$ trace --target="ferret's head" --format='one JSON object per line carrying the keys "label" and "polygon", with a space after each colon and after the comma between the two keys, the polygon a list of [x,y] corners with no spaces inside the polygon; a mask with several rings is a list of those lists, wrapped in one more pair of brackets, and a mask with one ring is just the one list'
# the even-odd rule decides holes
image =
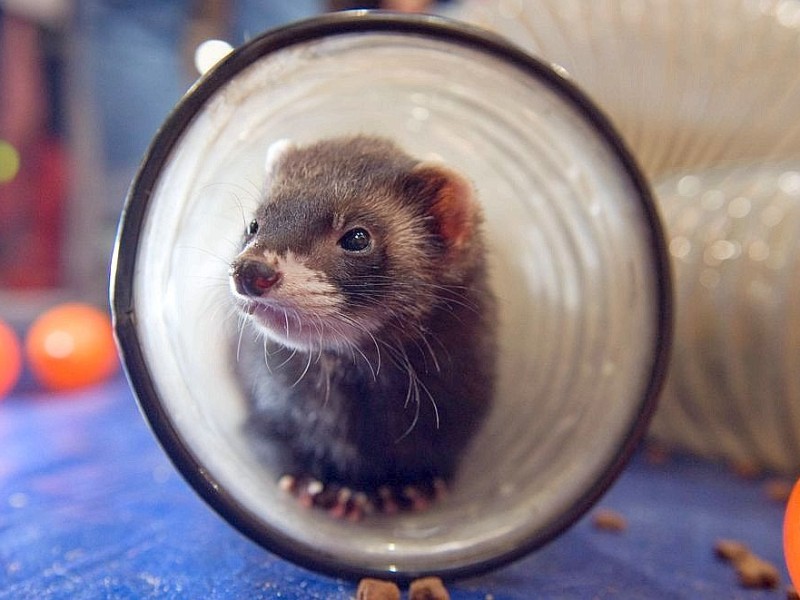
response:
{"label": "ferret's head", "polygon": [[326,140],[303,148],[280,142],[268,155],[265,199],[247,227],[242,250],[230,267],[230,285],[238,306],[265,335],[289,347],[302,350],[337,349],[382,339],[393,342],[418,334],[430,312],[444,304],[457,306],[469,301],[463,291],[477,271],[477,263],[482,260],[479,232],[481,215],[470,184],[460,175],[443,166],[416,161],[386,139],[360,137]]}

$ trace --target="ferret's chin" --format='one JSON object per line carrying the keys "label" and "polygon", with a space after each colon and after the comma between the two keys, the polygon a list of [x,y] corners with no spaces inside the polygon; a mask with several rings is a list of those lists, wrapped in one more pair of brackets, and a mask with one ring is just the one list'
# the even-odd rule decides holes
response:
{"label": "ferret's chin", "polygon": [[293,350],[304,351],[310,350],[315,346],[309,338],[312,332],[304,330],[303,321],[299,316],[287,310],[257,303],[253,303],[243,308],[252,327],[259,333],[274,342]]}
{"label": "ferret's chin", "polygon": [[262,325],[256,323],[256,328],[268,339],[290,350],[302,352],[313,352],[318,348],[318,344],[310,342],[310,340],[287,336],[284,332],[278,332]]}
{"label": "ferret's chin", "polygon": [[374,340],[366,333],[367,329],[317,314],[311,315],[302,314],[294,309],[287,309],[259,303],[254,303],[243,309],[255,330],[274,342],[292,350],[304,352],[332,351],[336,352],[360,345],[366,337],[370,344],[375,344]]}

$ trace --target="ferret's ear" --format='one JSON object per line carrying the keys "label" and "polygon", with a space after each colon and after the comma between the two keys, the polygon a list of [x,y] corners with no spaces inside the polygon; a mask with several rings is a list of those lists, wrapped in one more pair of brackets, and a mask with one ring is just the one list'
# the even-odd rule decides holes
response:
{"label": "ferret's ear", "polygon": [[430,199],[429,211],[435,217],[439,234],[444,240],[450,259],[457,262],[466,250],[471,248],[481,220],[481,211],[471,183],[461,175],[448,167],[433,163],[421,163],[412,170],[412,177],[422,196]]}
{"label": "ferret's ear", "polygon": [[271,144],[267,150],[265,162],[265,172],[269,178],[273,173],[282,156],[284,156],[289,149],[293,147],[293,143],[288,139],[279,139]]}

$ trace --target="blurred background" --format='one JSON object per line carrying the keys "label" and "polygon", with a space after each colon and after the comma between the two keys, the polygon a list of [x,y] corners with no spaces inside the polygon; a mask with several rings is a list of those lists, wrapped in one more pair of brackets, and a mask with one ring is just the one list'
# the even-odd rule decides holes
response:
{"label": "blurred background", "polygon": [[104,308],[107,304],[109,266],[116,226],[128,187],[158,127],[196,79],[195,51],[202,40],[221,39],[236,47],[269,28],[332,10],[366,8],[439,12],[493,30],[547,62],[581,86],[615,124],[651,183],[662,215],[675,278],[676,344],[666,389],[650,434],[655,438],[699,454],[794,473],[800,471],[800,380],[795,373],[800,354],[800,101],[800,0],[616,0],[597,4],[575,0],[388,0],[369,2],[331,0],[0,0],[0,321],[10,322],[20,335],[46,308],[76,299]]}
{"label": "blurred background", "polygon": [[221,39],[236,46],[270,28],[332,10],[379,7],[408,11],[429,9],[433,3],[422,0],[390,0],[386,2],[351,2],[336,0],[8,0],[0,1],[0,318],[22,329],[48,307],[71,299],[106,306],[109,266],[116,226],[128,187],[151,139],[174,105],[198,77],[194,56],[198,44],[208,39]]}
{"label": "blurred background", "polygon": [[[608,575],[596,565],[615,567],[623,590],[624,574],[664,571],[670,579],[659,590],[683,586],[677,597],[712,590],[705,597],[734,597],[703,587],[714,574],[706,548],[711,535],[737,529],[773,560],[780,559],[780,508],[766,507],[752,486],[731,502],[733,483],[702,487],[717,476],[720,463],[741,474],[776,473],[793,482],[800,473],[800,123],[800,0],[450,0],[389,0],[370,2],[327,0],[0,0],[0,324],[8,322],[22,340],[36,318],[52,307],[77,300],[107,310],[110,261],[117,224],[129,185],[160,124],[199,76],[194,52],[202,40],[221,39],[236,47],[265,30],[331,10],[370,8],[443,13],[493,30],[546,61],[577,83],[613,122],[650,181],[663,220],[675,281],[675,339],[672,363],[649,438],[653,445],[715,460],[711,469],[685,461],[654,485],[636,469],[616,500],[629,506],[645,542],[630,546],[629,563],[613,548],[598,561],[585,560],[585,550],[597,542],[572,544],[593,577]],[[75,407],[6,401],[3,418],[5,487],[13,493],[1,518],[16,517],[16,527],[0,526],[5,551],[41,541],[40,560],[7,562],[5,575],[27,584],[44,574],[59,578],[47,535],[26,533],[35,521],[24,509],[29,499],[56,489],[47,464],[67,489],[94,473],[75,496],[52,494],[53,520],[40,510],[41,531],[55,530],[53,547],[68,550],[87,520],[68,506],[111,507],[107,521],[98,520],[94,539],[112,539],[108,527],[122,525],[122,543],[131,532],[148,538],[126,503],[141,492],[144,506],[154,498],[149,468],[163,484],[168,471],[158,450],[137,451],[152,440],[130,425],[125,386],[100,391]],[[22,361],[18,343],[0,329],[0,396],[29,391],[30,377],[16,384]],[[571,571],[575,561],[563,560],[563,545],[533,568],[525,567],[507,580]],[[152,565],[162,565],[176,536],[173,522],[156,521],[162,532],[152,547]],[[151,512],[167,514],[174,504],[178,522],[195,504],[175,504],[171,497]],[[80,469],[107,455],[109,445],[117,451],[100,470]],[[108,581],[106,562],[86,560],[98,568],[97,580]],[[129,483],[124,465],[139,465],[141,453],[146,459]],[[196,512],[184,532],[202,534]],[[202,547],[212,567],[228,564]],[[109,331],[100,353],[114,353]],[[109,440],[138,435],[129,446]],[[115,394],[123,403],[105,412]],[[701,540],[691,553],[682,544]],[[111,575],[127,582],[124,568]],[[64,459],[73,453],[85,462]],[[647,592],[639,597],[668,597]],[[263,585],[263,571],[253,575]]]}

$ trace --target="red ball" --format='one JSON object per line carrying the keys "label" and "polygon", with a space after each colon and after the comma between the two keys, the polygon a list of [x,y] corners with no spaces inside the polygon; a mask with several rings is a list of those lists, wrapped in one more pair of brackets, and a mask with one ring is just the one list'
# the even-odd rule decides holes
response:
{"label": "red ball", "polygon": [[44,313],[34,321],[26,336],[25,351],[31,370],[38,381],[50,390],[69,390],[102,382],[116,372],[119,365],[111,321],[106,313],[90,305],[79,303],[71,303],[58,306]]}
{"label": "red ball", "polygon": [[0,319],[0,399],[8,394],[14,387],[19,379],[22,368],[22,354],[19,340],[14,330]]}

